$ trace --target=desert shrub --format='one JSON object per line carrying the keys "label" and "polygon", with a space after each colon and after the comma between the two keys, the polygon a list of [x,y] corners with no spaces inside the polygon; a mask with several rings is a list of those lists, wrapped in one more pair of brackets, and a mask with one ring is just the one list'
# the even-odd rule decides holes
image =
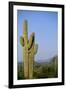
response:
{"label": "desert shrub", "polygon": [[[52,60],[48,63],[40,63],[34,62],[34,69],[33,74],[33,78],[37,79],[40,78],[53,78],[58,77],[58,58],[54,58],[56,57],[52,58]],[[18,80],[23,79],[24,79],[24,73],[23,68],[23,64],[21,63],[22,64],[18,64]]]}

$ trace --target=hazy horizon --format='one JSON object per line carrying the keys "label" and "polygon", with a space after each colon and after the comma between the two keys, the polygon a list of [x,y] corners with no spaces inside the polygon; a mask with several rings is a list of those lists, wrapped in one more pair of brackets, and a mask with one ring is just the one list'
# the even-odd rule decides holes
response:
{"label": "hazy horizon", "polygon": [[[50,62],[51,61],[53,57],[57,56],[59,55],[54,55],[54,56],[47,59],[42,60],[38,60],[34,59],[35,61],[35,62],[39,63],[46,62]],[[17,62],[21,63],[24,62],[22,61],[24,60],[21,60]]]}

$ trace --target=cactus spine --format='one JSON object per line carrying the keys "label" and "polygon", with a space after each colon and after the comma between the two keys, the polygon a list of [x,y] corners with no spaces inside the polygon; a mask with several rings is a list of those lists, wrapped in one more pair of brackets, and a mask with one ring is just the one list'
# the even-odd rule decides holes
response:
{"label": "cactus spine", "polygon": [[20,37],[20,42],[23,47],[23,55],[24,69],[24,77],[25,79],[29,79],[33,78],[33,66],[34,60],[34,56],[37,52],[38,46],[39,45],[35,44],[35,33],[32,33],[29,40],[28,39],[28,27],[27,23],[28,25],[27,20],[25,20],[23,24],[23,36]]}

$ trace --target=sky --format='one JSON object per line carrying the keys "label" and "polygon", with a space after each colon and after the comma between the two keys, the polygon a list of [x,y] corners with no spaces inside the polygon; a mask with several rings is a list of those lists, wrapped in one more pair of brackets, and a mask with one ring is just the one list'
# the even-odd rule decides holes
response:
{"label": "sky", "polygon": [[45,62],[51,58],[52,57],[58,54],[58,14],[57,12],[45,11],[37,11],[23,10],[18,10],[17,13],[17,28],[18,28],[17,32],[18,38],[17,53],[18,62],[24,61],[23,60],[23,55],[22,57],[23,49],[23,48],[20,43],[20,36],[24,35],[23,34],[23,24],[24,20],[27,20],[28,24],[28,37],[30,37],[31,33],[34,32],[35,32],[35,43],[39,44],[38,45],[38,50],[35,56],[35,61],[41,61],[39,62],[44,61],[45,61]]}

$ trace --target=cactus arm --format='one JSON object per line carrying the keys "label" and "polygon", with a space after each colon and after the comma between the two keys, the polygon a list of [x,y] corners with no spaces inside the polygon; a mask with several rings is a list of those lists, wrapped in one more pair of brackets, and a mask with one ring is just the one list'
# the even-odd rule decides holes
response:
{"label": "cactus arm", "polygon": [[[35,44],[34,49],[34,54],[36,54],[38,49],[38,44]],[[28,53],[31,53],[32,51],[32,47],[29,51],[28,49]]]}
{"label": "cactus arm", "polygon": [[20,43],[23,47],[24,45],[24,38],[22,37],[20,37]]}
{"label": "cactus arm", "polygon": [[34,35],[36,34],[32,33],[28,42],[28,49],[29,51],[32,47],[34,40]]}
{"label": "cactus arm", "polygon": [[38,44],[35,44],[34,49],[34,54],[36,54],[38,49]]}

